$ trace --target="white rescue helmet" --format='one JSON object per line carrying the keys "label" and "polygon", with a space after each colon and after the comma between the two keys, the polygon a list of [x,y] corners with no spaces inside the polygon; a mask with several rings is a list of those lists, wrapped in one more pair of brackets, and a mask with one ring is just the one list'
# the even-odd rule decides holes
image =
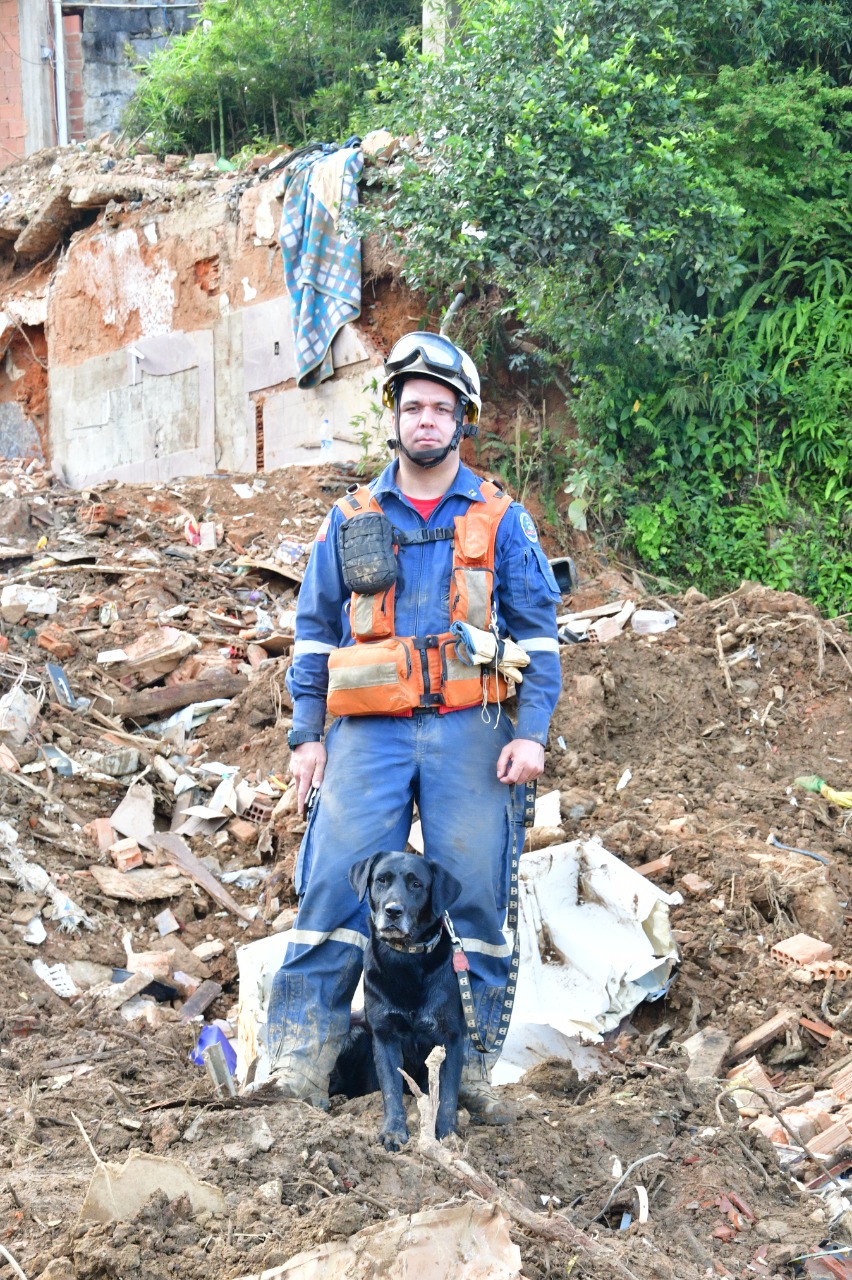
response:
{"label": "white rescue helmet", "polygon": [[462,437],[476,436],[481,407],[480,380],[476,367],[468,354],[442,335],[419,330],[404,336],[395,343],[384,364],[385,376],[382,386],[382,403],[393,411],[402,385],[407,378],[423,377],[446,385],[458,394],[465,421],[460,422],[460,433]]}

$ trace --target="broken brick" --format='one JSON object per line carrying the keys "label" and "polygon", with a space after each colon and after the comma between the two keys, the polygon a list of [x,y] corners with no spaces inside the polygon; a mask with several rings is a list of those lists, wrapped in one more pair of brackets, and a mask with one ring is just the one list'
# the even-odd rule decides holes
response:
{"label": "broken brick", "polygon": [[804,967],[816,961],[829,961],[833,954],[833,947],[829,944],[804,933],[799,933],[773,946],[770,952],[772,959],[783,965],[794,968]]}
{"label": "broken brick", "polygon": [[755,1088],[769,1092],[773,1091],[770,1079],[758,1059],[754,1056],[727,1072],[727,1079],[731,1080],[744,1078],[749,1084]]}
{"label": "broken brick", "polygon": [[131,838],[119,840],[109,850],[112,859],[118,870],[125,872],[143,865],[143,855],[137,843]]}
{"label": "broken brick", "polygon": [[114,504],[95,504],[85,507],[78,508],[76,515],[79,522],[90,525],[103,524],[118,525],[127,517],[128,513],[127,509]]}
{"label": "broken brick", "polygon": [[61,662],[72,657],[78,652],[78,643],[74,635],[56,623],[49,623],[37,634],[37,644]]}
{"label": "broken brick", "polygon": [[846,1101],[852,1099],[852,1065],[849,1065],[840,1071],[830,1082],[831,1091],[842,1101]]}
{"label": "broken brick", "polygon": [[781,1114],[787,1126],[792,1130],[799,1142],[803,1145],[814,1139],[818,1133],[831,1126],[832,1120],[826,1114],[827,1124],[817,1125],[816,1118],[802,1108],[793,1107],[785,1109]]}
{"label": "broken brick", "polygon": [[788,1143],[789,1137],[783,1127],[775,1117],[770,1115],[760,1115],[753,1121],[749,1128],[760,1133],[773,1143],[782,1145]]}
{"label": "broken brick", "polygon": [[824,961],[815,961],[807,966],[807,971],[811,973],[816,980],[825,980],[829,977],[833,977],[838,981],[846,981],[852,974],[852,965],[842,960],[834,958]]}
{"label": "broken brick", "polygon": [[835,1035],[835,1029],[827,1024],[820,1021],[803,1017],[799,1017],[799,1026],[806,1030],[815,1036],[829,1041]]}
{"label": "broken brick", "polygon": [[272,799],[261,794],[255,794],[254,798],[244,811],[244,818],[256,824],[261,825],[271,820],[273,805]]}
{"label": "broken brick", "polygon": [[806,1149],[811,1155],[827,1157],[835,1155],[840,1149],[852,1142],[852,1133],[844,1122],[837,1120],[829,1127],[806,1144]]}
{"label": "broken brick", "polygon": [[100,852],[108,852],[115,842],[115,832],[108,818],[97,818],[83,827],[83,831],[97,846]]}
{"label": "broken brick", "polygon": [[247,647],[246,654],[249,663],[254,670],[258,669],[262,662],[266,661],[269,656],[266,650],[259,644],[250,643]]}
{"label": "broken brick", "polygon": [[227,824],[227,830],[240,844],[253,845],[256,843],[258,834],[257,829],[252,823],[240,818],[235,818]]}
{"label": "broken brick", "polygon": [[693,873],[688,873],[680,878],[680,883],[687,892],[692,895],[700,895],[709,891],[712,887],[712,883]]}

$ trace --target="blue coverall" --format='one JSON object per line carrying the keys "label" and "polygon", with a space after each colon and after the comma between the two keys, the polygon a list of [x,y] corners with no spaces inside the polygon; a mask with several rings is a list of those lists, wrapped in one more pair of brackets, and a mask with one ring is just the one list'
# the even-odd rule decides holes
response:
{"label": "blue coverall", "polygon": [[[531,657],[517,696],[516,728],[503,708],[489,703],[486,719],[481,708],[382,716],[346,716],[333,721],[327,737],[328,760],[322,787],[310,814],[297,862],[295,883],[300,905],[282,966],[274,980],[268,1010],[268,1037],[272,1072],[297,1073],[322,1096],[349,1023],[351,1001],[360,976],[367,937],[367,902],[359,903],[347,880],[350,866],[377,851],[406,848],[415,800],[421,819],[426,857],[443,864],[463,883],[463,895],[453,906],[452,919],[468,956],[480,1037],[494,1037],[511,955],[502,928],[508,899],[509,869],[513,838],[524,843],[520,798],[496,777],[496,762],[503,747],[516,736],[544,744],[561,684],[555,605],[561,596],[528,512],[513,502],[497,529],[493,599],[502,636],[510,635]],[[352,642],[336,534],[344,515],[335,506],[317,534],[299,595],[293,660],[287,676],[297,731],[324,732],[329,653]],[[447,539],[399,547],[395,603],[396,635],[437,634],[448,630],[452,545]],[[481,497],[480,478],[463,465],[426,523],[397,488],[395,461],[369,486],[390,522],[402,531],[449,526]],[[468,1043],[465,1060],[472,1064],[479,1056]]]}

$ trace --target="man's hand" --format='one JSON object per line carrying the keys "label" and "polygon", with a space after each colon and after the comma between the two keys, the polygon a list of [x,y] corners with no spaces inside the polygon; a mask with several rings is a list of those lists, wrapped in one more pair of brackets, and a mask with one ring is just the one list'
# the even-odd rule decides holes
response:
{"label": "man's hand", "polygon": [[499,781],[505,784],[526,783],[539,777],[544,769],[544,746],[531,740],[517,738],[508,743],[499,756],[497,764],[497,776]]}
{"label": "man's hand", "polygon": [[319,788],[323,778],[327,759],[326,747],[320,742],[306,742],[294,748],[291,753],[289,769],[291,775],[297,783],[297,808],[300,815],[304,812],[306,800],[311,788]]}

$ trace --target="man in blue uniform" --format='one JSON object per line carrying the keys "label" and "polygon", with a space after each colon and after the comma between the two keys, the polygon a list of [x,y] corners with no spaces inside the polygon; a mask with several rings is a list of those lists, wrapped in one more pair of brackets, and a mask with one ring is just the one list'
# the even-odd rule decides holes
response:
{"label": "man in blue uniform", "polygon": [[[441,335],[415,332],[397,341],[385,365],[384,403],[393,410],[395,459],[370,486],[336,504],[317,534],[298,601],[295,646],[287,681],[294,705],[290,770],[297,784],[299,811],[317,788],[296,868],[299,910],[267,1009],[271,1075],[283,1094],[327,1108],[329,1077],[345,1033],[367,939],[366,909],[348,884],[352,864],[378,851],[405,848],[416,801],[428,857],[445,865],[465,887],[451,914],[467,956],[480,1038],[490,1042],[499,1024],[511,955],[504,933],[512,846],[523,847],[522,785],[542,773],[549,722],[561,687],[555,608],[560,595],[529,513],[460,463],[460,439],[475,434],[481,406],[479,376],[468,355]],[[505,681],[459,662],[450,627],[460,621],[511,637],[530,657],[517,692],[514,727],[504,704]],[[489,1082],[495,1054],[483,1055],[468,1043],[459,1101],[481,1122],[504,1124],[510,1113]],[[365,515],[372,519],[366,562],[358,562],[358,538]],[[383,528],[387,533],[384,558],[375,553]],[[325,736],[326,710],[337,715]]]}

